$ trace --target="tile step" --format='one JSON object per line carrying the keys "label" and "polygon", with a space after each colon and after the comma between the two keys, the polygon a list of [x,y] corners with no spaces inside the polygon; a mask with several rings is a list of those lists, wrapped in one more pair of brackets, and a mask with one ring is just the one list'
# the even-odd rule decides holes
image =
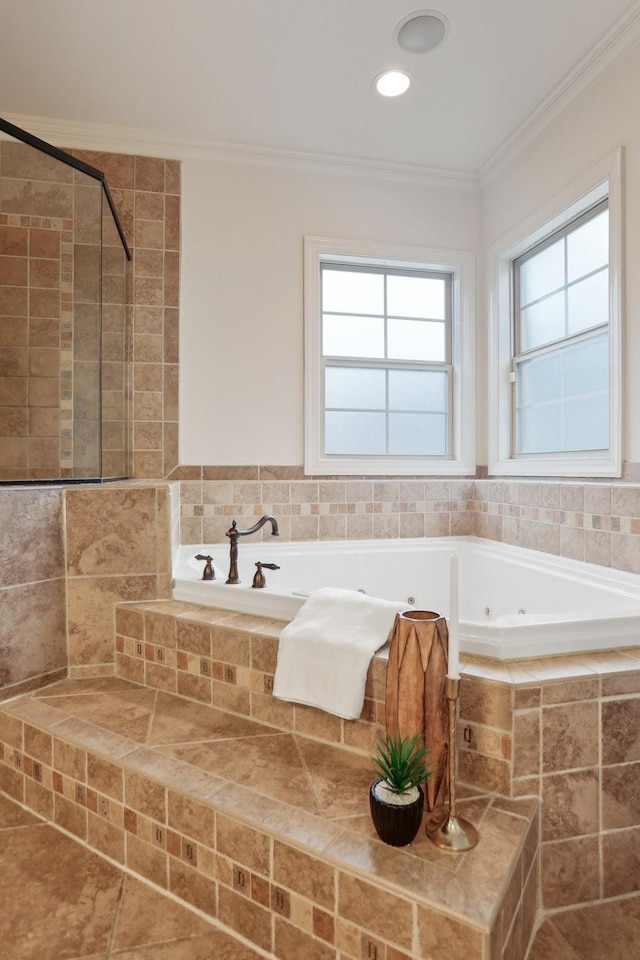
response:
{"label": "tile step", "polygon": [[370,760],[364,754],[116,677],[99,677],[64,681],[0,704],[0,789],[105,855],[218,920],[276,958],[303,956],[319,960],[413,960],[423,960],[444,949],[452,960],[523,960],[535,921],[537,904],[538,802],[532,799],[511,800],[460,786],[458,812],[477,826],[481,842],[469,853],[453,854],[437,849],[422,831],[408,848],[391,848],[377,838],[368,813],[368,786],[372,779]]}

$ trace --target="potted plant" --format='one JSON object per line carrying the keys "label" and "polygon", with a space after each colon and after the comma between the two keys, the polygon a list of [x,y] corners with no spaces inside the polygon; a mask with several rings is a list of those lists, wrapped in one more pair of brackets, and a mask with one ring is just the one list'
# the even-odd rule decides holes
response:
{"label": "potted plant", "polygon": [[414,839],[420,826],[424,803],[424,794],[421,786],[429,776],[425,763],[427,748],[419,734],[412,738],[404,737],[398,732],[393,735],[387,733],[386,738],[375,746],[376,754],[372,756],[375,772],[380,775],[370,788],[370,807],[372,819],[378,835],[384,842],[394,846],[405,846]]}

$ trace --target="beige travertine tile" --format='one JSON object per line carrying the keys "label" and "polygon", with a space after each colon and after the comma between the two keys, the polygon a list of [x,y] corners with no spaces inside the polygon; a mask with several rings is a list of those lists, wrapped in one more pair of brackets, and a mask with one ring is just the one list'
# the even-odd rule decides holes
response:
{"label": "beige travertine tile", "polygon": [[541,889],[543,906],[546,910],[597,899],[599,895],[599,854],[597,837],[577,837],[579,838],[543,843],[541,849]]}
{"label": "beige travertine tile", "polygon": [[113,638],[114,606],[117,602],[150,599],[157,597],[157,579],[154,575],[146,575],[71,577],[67,581],[68,651],[70,664],[87,663],[103,663],[113,659]]}
{"label": "beige travertine tile", "polygon": [[[61,578],[64,574],[62,540],[62,504],[59,490],[0,490],[0,525],[4,532],[0,549],[0,586],[5,586]],[[38,542],[38,550],[25,550],[25,542]]]}
{"label": "beige travertine tile", "polygon": [[266,951],[271,951],[271,915],[268,910],[238,894],[224,886],[220,885],[219,892],[218,915],[220,921]]}
{"label": "beige travertine tile", "polygon": [[412,908],[409,901],[388,892],[384,892],[363,880],[340,871],[338,883],[338,908],[340,916],[372,933],[405,949],[412,950]]}
{"label": "beige travertine tile", "polygon": [[543,787],[542,799],[543,803],[542,836],[543,840],[555,840],[582,835],[597,833],[599,828],[599,778],[597,769],[565,772],[561,774],[544,776],[542,781]]}
{"label": "beige travertine tile", "polygon": [[192,838],[197,838],[198,842],[213,846],[215,838],[215,814],[212,808],[177,791],[171,790],[168,793],[168,822],[172,828]]}
{"label": "beige travertine tile", "polygon": [[480,683],[475,680],[465,677],[460,686],[460,719],[467,719],[490,726],[496,727],[509,731],[512,724],[512,692],[509,686],[486,682]]}
{"label": "beige travertine tile", "polygon": [[515,712],[514,717],[513,744],[514,742],[512,777],[523,777],[535,775],[540,772],[541,757],[540,742],[540,709],[533,709],[522,712]]}
{"label": "beige travertine tile", "polygon": [[329,909],[333,909],[335,898],[335,872],[331,867],[316,860],[304,853],[280,841],[275,841],[273,845],[273,877],[274,881]]}
{"label": "beige travertine tile", "polygon": [[629,699],[611,700],[605,700],[602,704],[602,764],[613,764],[640,760],[640,697],[634,697]]}
{"label": "beige travertine tile", "polygon": [[604,830],[635,826],[640,824],[640,761],[613,766],[603,766],[602,771],[602,825]]}
{"label": "beige travertine tile", "polygon": [[216,885],[210,878],[206,877],[190,866],[172,857],[169,861],[169,888],[171,892],[185,902],[190,904],[210,916],[216,916],[217,911],[216,896]]}
{"label": "beige travertine tile", "polygon": [[553,925],[580,960],[598,960],[607,956],[618,957],[630,956],[629,950],[634,950],[640,936],[640,897],[630,900],[610,902],[566,912],[554,916]]}
{"label": "beige travertine tile", "polygon": [[483,932],[480,930],[424,907],[418,906],[418,932],[420,948],[419,956],[426,958],[437,955],[452,956],[457,953],[461,956],[482,956]]}
{"label": "beige travertine tile", "polygon": [[136,836],[131,833],[126,833],[126,865],[135,873],[140,875],[160,887],[167,888],[168,882],[168,869],[166,853],[160,849],[142,841]]}
{"label": "beige travertine tile", "polygon": [[[121,883],[121,875],[118,869],[77,844],[49,825],[25,826],[18,831],[8,831],[2,835],[2,887],[12,896],[3,898],[5,906],[0,917],[0,935],[5,956],[26,959],[50,955],[51,944],[60,944],[59,957],[89,956],[106,951]],[[41,865],[38,871],[32,870],[35,860]],[[9,902],[20,909],[7,909]],[[64,910],[65,903],[73,908]]]}
{"label": "beige travertine tile", "polygon": [[69,489],[65,490],[67,521],[67,569],[71,576],[118,574],[125,572],[131,574],[151,573],[157,570],[156,542],[154,525],[156,516],[156,497],[154,488],[125,487],[108,489]]}
{"label": "beige travertine tile", "polygon": [[65,647],[64,578],[0,588],[0,647],[3,651],[3,660],[0,669],[0,687],[63,668],[66,658]]}
{"label": "beige travertine tile", "polygon": [[276,917],[274,938],[276,955],[284,960],[297,960],[303,956],[306,960],[335,960],[336,956],[335,948],[307,934],[281,917]]}
{"label": "beige travertine tile", "polygon": [[542,708],[542,772],[548,772],[579,767],[590,767],[598,763],[598,707],[597,700],[559,706],[551,706]]}
{"label": "beige travertine tile", "polygon": [[154,942],[159,943],[170,940],[188,938],[211,932],[211,925],[193,913],[132,877],[125,876],[121,901],[119,906],[112,944],[114,950],[130,949]]}

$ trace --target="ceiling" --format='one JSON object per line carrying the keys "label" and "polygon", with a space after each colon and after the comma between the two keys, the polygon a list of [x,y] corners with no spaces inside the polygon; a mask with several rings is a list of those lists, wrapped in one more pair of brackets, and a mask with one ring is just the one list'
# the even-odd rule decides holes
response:
{"label": "ceiling", "polygon": [[[146,131],[169,142],[225,145],[406,165],[424,170],[475,174],[509,141],[536,111],[621,33],[620,24],[634,23],[639,0],[440,0],[435,8],[450,21],[445,42],[428,54],[405,53],[393,39],[397,24],[412,13],[427,10],[414,0],[107,0],[0,0],[0,116],[42,118]],[[371,84],[378,72],[393,66],[406,68],[415,78],[408,94],[396,99],[381,98]]]}

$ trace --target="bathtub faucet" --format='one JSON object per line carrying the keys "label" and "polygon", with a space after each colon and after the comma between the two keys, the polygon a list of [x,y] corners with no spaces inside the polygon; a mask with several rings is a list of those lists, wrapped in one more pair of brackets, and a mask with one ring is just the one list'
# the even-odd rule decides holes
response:
{"label": "bathtub faucet", "polygon": [[250,535],[258,531],[268,522],[271,524],[272,532],[271,536],[278,536],[279,532],[277,522],[274,517],[268,515],[264,515],[251,527],[245,530],[241,530],[237,528],[237,522],[233,520],[231,528],[224,534],[230,539],[230,566],[229,573],[226,584],[236,584],[240,583],[237,566],[238,548],[238,541],[239,537]]}

